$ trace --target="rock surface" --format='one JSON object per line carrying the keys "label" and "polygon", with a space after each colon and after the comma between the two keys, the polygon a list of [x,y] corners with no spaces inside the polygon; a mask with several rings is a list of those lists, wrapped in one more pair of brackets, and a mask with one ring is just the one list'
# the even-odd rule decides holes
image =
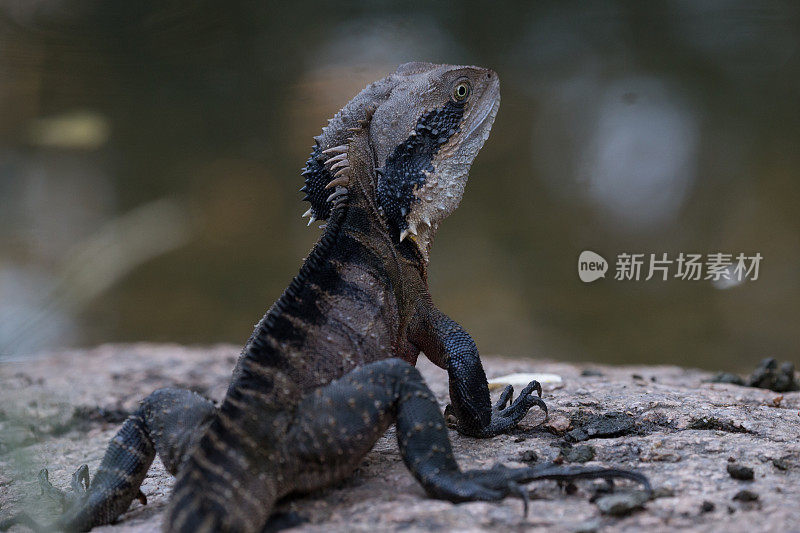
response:
{"label": "rock surface", "polygon": [[[542,426],[542,412],[532,411],[514,433],[480,441],[450,432],[457,458],[464,468],[488,467],[499,461],[511,466],[556,460],[570,461],[570,449],[594,451],[580,456],[586,465],[611,465],[638,469],[650,477],[657,497],[618,517],[604,513],[590,500],[627,505],[604,497],[604,485],[586,481],[562,489],[554,482],[531,483],[530,515],[524,519],[520,500],[458,504],[428,499],[401,462],[392,428],[377,444],[350,479],[335,487],[283,502],[278,509],[286,517],[305,520],[295,530],[326,531],[524,530],[541,526],[553,531],[610,531],[681,528],[692,531],[799,531],[800,519],[800,392],[779,393],[729,384],[707,383],[710,373],[667,366],[608,367],[484,357],[488,377],[520,372],[549,372],[562,375],[563,383],[545,387],[544,396],[552,412],[549,421]],[[72,471],[85,462],[94,472],[110,438],[124,418],[148,392],[163,386],[185,386],[219,401],[224,393],[239,348],[231,346],[190,348],[173,345],[105,345],[92,350],[45,354],[23,362],[0,364],[0,520],[23,508],[44,519],[58,510],[38,495],[37,471],[46,466],[55,485],[67,488]],[[157,459],[142,488],[150,503],[145,507],[136,501],[118,523],[94,531],[158,531],[172,481]],[[443,405],[447,402],[446,374],[420,357],[419,368]],[[753,481],[739,481],[727,473],[730,464],[753,469]],[[638,487],[619,482],[623,501],[625,492]]]}

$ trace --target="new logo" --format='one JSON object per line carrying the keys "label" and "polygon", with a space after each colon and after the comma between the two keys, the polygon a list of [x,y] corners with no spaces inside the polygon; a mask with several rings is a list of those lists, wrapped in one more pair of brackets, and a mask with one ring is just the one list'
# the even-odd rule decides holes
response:
{"label": "new logo", "polygon": [[592,282],[600,278],[604,278],[608,268],[608,262],[602,256],[592,251],[586,250],[580,253],[578,260],[578,274],[581,280],[586,283]]}

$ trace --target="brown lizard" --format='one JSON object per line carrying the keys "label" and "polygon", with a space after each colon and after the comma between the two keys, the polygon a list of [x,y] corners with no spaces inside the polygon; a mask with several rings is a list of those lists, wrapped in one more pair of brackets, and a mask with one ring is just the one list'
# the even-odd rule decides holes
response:
{"label": "brown lizard", "polygon": [[[258,324],[239,358],[224,401],[218,408],[201,396],[184,390],[163,389],[150,394],[113,439],[91,484],[84,466],[72,483],[78,498],[52,527],[67,530],[85,530],[114,521],[140,493],[139,487],[156,453],[177,478],[164,523],[165,531],[261,531],[278,498],[323,487],[349,476],[389,425],[396,423],[399,449],[405,464],[430,496],[452,501],[499,500],[511,495],[526,497],[522,484],[538,479],[629,478],[650,486],[642,475],[622,470],[544,464],[534,467],[462,471],[454,458],[444,419],[436,400],[413,365],[420,351],[449,374],[451,409],[457,431],[474,437],[490,437],[514,428],[533,405],[546,410],[539,384],[532,381],[513,402],[510,387],[492,407],[485,374],[474,341],[463,328],[434,306],[427,286],[428,253],[439,223],[456,208],[462,196],[470,166],[488,136],[500,103],[498,75],[490,69],[412,62],[401,66],[395,73],[366,87],[331,120],[317,140],[303,173],[311,220],[326,220],[326,230],[287,289]],[[0,530],[18,522],[41,529],[31,518],[21,514],[0,526]],[[44,474],[42,486],[54,492]]]}

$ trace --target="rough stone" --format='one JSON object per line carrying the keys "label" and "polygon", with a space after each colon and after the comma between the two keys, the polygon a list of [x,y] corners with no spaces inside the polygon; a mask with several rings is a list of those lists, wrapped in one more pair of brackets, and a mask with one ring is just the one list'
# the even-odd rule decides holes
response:
{"label": "rough stone", "polygon": [[733,500],[744,502],[751,502],[755,501],[759,499],[759,495],[755,492],[747,489],[744,489],[739,491],[733,496]]}
{"label": "rough stone", "polygon": [[729,463],[727,466],[727,471],[732,478],[735,479],[747,481],[752,481],[754,478],[754,472],[752,468],[734,463]]}
{"label": "rough stone", "polygon": [[573,446],[568,443],[564,443],[561,446],[561,455],[565,462],[580,463],[585,463],[595,458],[595,450],[593,446],[589,445],[583,445]]}
{"label": "rough stone", "polygon": [[519,461],[527,463],[534,463],[538,461],[539,457],[535,450],[525,450],[520,454]]}
{"label": "rough stone", "polygon": [[648,499],[648,495],[643,491],[622,491],[615,493],[606,495],[601,497],[596,500],[596,504],[601,513],[613,516],[625,516],[642,507]]}
{"label": "rough stone", "polygon": [[765,358],[758,366],[747,380],[747,385],[753,387],[757,387],[769,389],[777,392],[794,391],[800,390],[800,384],[795,378],[795,374],[794,365],[790,362],[784,362],[779,366],[777,362],[774,358]]}
{"label": "rough stone", "polygon": [[[520,499],[457,504],[429,499],[403,465],[392,428],[380,439],[351,478],[335,487],[283,501],[276,510],[292,531],[480,531],[545,529],[549,531],[714,530],[745,531],[790,531],[800,520],[800,392],[786,392],[777,406],[774,391],[709,382],[710,373],[670,366],[603,366],[483,357],[489,378],[517,372],[548,372],[563,376],[561,385],[545,387],[544,396],[561,430],[566,419],[586,434],[581,445],[592,445],[596,456],[585,465],[634,468],[648,475],[659,497],[643,503],[643,508],[621,517],[604,514],[590,500],[603,483],[578,481],[572,495],[552,481],[531,484],[530,514],[523,518]],[[38,469],[47,467],[54,485],[68,487],[72,471],[85,462],[93,473],[120,421],[150,391],[163,386],[189,387],[218,401],[223,397],[239,348],[232,346],[190,348],[174,345],[103,345],[91,350],[41,354],[24,361],[0,363],[0,520],[24,508],[45,521],[57,512],[56,505],[40,497],[36,480]],[[521,454],[528,449],[536,453],[540,463],[556,459],[566,435],[542,425],[542,412],[533,410],[513,433],[482,441],[450,433],[457,459],[464,468],[488,468],[498,462],[522,467]],[[146,507],[135,501],[117,524],[96,529],[102,532],[160,532],[161,517],[173,482],[157,459],[142,487],[149,501]],[[744,486],[721,467],[731,458],[754,469],[754,480],[747,485],[756,501],[731,500]],[[448,401],[447,374],[420,357],[419,368],[443,406]],[[595,502],[640,488],[619,480],[616,492],[599,494]],[[647,379],[633,380],[634,373]]]}

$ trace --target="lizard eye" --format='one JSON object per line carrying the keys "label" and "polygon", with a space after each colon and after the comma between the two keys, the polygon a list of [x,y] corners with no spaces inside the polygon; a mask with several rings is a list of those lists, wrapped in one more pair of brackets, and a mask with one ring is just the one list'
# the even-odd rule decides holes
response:
{"label": "lizard eye", "polygon": [[466,100],[469,96],[471,92],[471,84],[467,81],[461,81],[454,87],[453,94],[453,99],[457,102],[462,102]]}

